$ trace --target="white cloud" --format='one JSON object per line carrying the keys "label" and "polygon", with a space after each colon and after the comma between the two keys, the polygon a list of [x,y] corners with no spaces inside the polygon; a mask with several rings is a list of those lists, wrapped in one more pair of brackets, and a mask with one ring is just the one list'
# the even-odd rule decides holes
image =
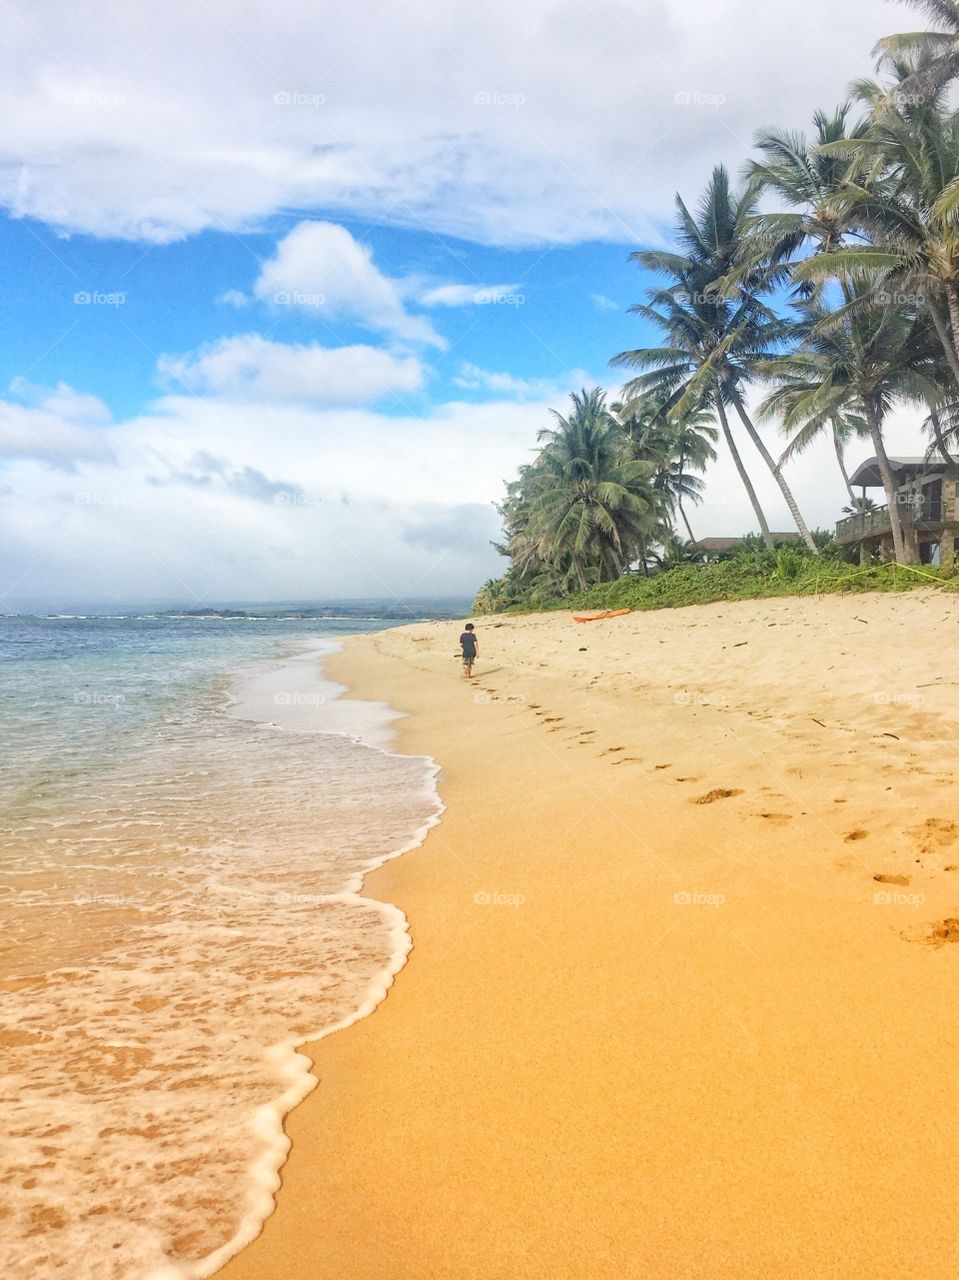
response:
{"label": "white cloud", "polygon": [[219,303],[241,309],[249,305],[250,299],[240,291],[235,289],[227,289],[217,300]]}
{"label": "white cloud", "polygon": [[383,275],[373,263],[371,249],[355,240],[345,228],[328,222],[303,221],[278,243],[274,258],[265,263],[254,285],[254,292],[259,299],[280,306],[288,306],[309,311],[333,330],[340,319],[357,322],[370,329],[399,338],[426,343],[442,348],[445,344],[424,318],[407,314],[401,299],[398,283]]}
{"label": "white cloud", "polygon": [[[449,401],[427,414],[389,416],[364,407],[316,408],[303,403],[191,395],[165,396],[143,414],[123,422],[105,423],[87,398],[62,386],[46,398],[81,413],[74,421],[45,409],[0,401],[0,455],[5,455],[0,598],[14,585],[17,598],[62,595],[78,601],[160,598],[210,601],[468,593],[505,566],[488,544],[499,529],[491,504],[535,448],[537,429],[549,423],[549,407],[562,408],[566,389],[555,386],[527,402],[507,393],[481,404]],[[810,524],[830,527],[846,501],[830,444],[825,441],[788,467],[789,480]],[[697,536],[739,534],[754,527],[749,505],[720,443],[720,459],[708,474],[706,503],[688,511]],[[774,529],[791,528],[784,504],[747,440],[740,447]],[[890,452],[911,454],[922,451],[917,414],[903,409],[892,416],[888,436]],[[866,444],[850,450],[850,467],[872,452]]]}
{"label": "white cloud", "polygon": [[605,295],[600,293],[594,293],[590,295],[596,309],[604,311],[619,311],[624,309],[617,303]]}
{"label": "white cloud", "polygon": [[182,599],[303,599],[345,596],[467,594],[502,566],[489,544],[499,529],[493,505],[504,479],[529,452],[546,409],[506,402],[471,405],[451,401],[427,416],[388,416],[363,408],[315,410],[304,405],[248,402],[215,397],[167,396],[142,415],[109,428],[116,456],[93,458],[92,446],[105,429],[85,428],[92,454],[68,480],[25,458],[12,457],[6,468],[11,490],[0,507],[4,552],[0,598],[21,575],[15,593],[18,598],[63,594],[79,600],[157,597]]}
{"label": "white cloud", "polygon": [[420,361],[364,345],[329,348],[315,344],[286,344],[273,342],[255,333],[216,340],[187,355],[161,355],[157,368],[158,376],[163,385],[178,385],[186,391],[214,393],[227,397],[249,397],[262,400],[301,401],[322,404],[358,404],[376,401],[387,395],[414,392],[423,384],[424,369]]}
{"label": "white cloud", "polygon": [[[16,403],[9,399],[0,399],[0,458],[34,460],[58,471],[75,472],[80,462],[110,459],[114,455],[110,438],[102,429],[110,420],[109,410],[96,396],[77,392],[62,382],[54,389],[32,385],[20,377],[11,384],[10,394],[23,403]],[[101,428],[92,432],[91,427]]]}
{"label": "white cloud", "polygon": [[442,306],[455,307],[467,305],[490,305],[509,298],[514,298],[519,294],[521,286],[517,283],[496,285],[479,285],[451,284],[430,289],[421,296],[420,301],[424,306]]}
{"label": "white cloud", "polygon": [[9,392],[12,398],[34,409],[42,410],[49,415],[59,417],[71,422],[98,423],[108,422],[111,417],[109,409],[101,399],[93,394],[78,392],[62,381],[54,388],[33,384],[23,377],[16,377],[10,384]]}
{"label": "white cloud", "polygon": [[482,392],[496,396],[513,397],[520,400],[539,399],[558,409],[567,400],[570,390],[582,387],[592,387],[602,381],[582,370],[572,370],[561,378],[546,378],[530,379],[518,377],[509,373],[486,370],[472,363],[463,362],[453,380],[454,384],[465,390]]}
{"label": "white cloud", "polygon": [[66,230],[166,241],[207,228],[248,229],[278,211],[326,211],[503,245],[569,243],[598,238],[633,244],[653,237],[678,187],[694,196],[716,160],[738,168],[757,126],[805,127],[814,108],[840,101],[850,80],[871,69],[870,48],[878,36],[910,26],[907,10],[871,0],[809,0],[801,6],[757,5],[751,0],[628,3],[616,0],[586,10],[578,0],[507,0],[414,7],[382,5],[360,18],[353,0],[288,0],[279,13],[272,0],[214,7],[173,0],[162,9],[112,0],[86,7],[67,0],[45,0],[9,22],[9,63],[0,92],[5,131],[0,183],[8,209]]}

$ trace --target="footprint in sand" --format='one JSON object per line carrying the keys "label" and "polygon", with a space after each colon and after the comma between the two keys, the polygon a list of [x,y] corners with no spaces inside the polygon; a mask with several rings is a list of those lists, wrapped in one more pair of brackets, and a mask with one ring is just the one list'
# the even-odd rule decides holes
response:
{"label": "footprint in sand", "polygon": [[959,942],[959,918],[946,918],[933,926],[926,940],[928,944],[938,948],[947,943],[954,943]]}
{"label": "footprint in sand", "polygon": [[862,829],[855,829],[844,836],[844,842],[849,843],[854,843],[862,840],[868,838],[868,832]]}
{"label": "footprint in sand", "polygon": [[658,764],[654,766],[654,770],[664,770],[672,767],[670,763],[665,763],[663,764]]}
{"label": "footprint in sand", "polygon": [[898,874],[875,873],[872,877],[874,881],[885,884],[890,884],[904,887],[910,885],[910,877]]}
{"label": "footprint in sand", "polygon": [[793,815],[789,814],[772,812],[762,812],[757,816],[775,825],[785,825],[793,820]]}
{"label": "footprint in sand", "polygon": [[945,849],[952,845],[959,836],[959,826],[953,821],[937,818],[928,818],[916,827],[907,830],[907,834],[916,840],[919,854],[928,854]]}
{"label": "footprint in sand", "polygon": [[715,788],[704,795],[695,799],[692,802],[698,805],[703,805],[710,804],[723,799],[737,796],[743,793],[742,789]]}
{"label": "footprint in sand", "polygon": [[606,749],[605,751],[601,752],[601,757],[611,754],[620,752],[625,750],[625,747],[621,746],[617,746],[615,747]]}

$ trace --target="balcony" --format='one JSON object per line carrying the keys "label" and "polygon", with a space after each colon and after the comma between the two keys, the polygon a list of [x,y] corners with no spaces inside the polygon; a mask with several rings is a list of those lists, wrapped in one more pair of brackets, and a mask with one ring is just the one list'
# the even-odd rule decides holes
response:
{"label": "balcony", "polygon": [[[836,526],[836,541],[841,545],[851,544],[869,538],[891,533],[891,520],[888,506],[881,506],[864,513],[849,516],[839,521]],[[911,519],[917,527],[941,527],[943,522],[942,500],[903,494],[900,501],[901,518],[905,520]]]}

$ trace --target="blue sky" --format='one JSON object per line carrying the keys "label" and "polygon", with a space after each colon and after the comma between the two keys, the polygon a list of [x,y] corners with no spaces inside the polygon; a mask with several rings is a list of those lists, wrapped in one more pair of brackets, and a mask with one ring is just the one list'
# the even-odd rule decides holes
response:
{"label": "blue sky", "polygon": [[[64,381],[77,390],[100,396],[117,418],[140,412],[157,396],[156,363],[162,355],[186,352],[217,339],[257,331],[279,342],[362,342],[368,335],[364,326],[339,316],[331,333],[321,311],[258,303],[240,308],[221,300],[231,289],[248,295],[263,264],[300,218],[276,218],[256,234],[207,231],[175,244],[153,245],[75,235],[66,240],[33,219],[19,220],[0,218],[0,254],[5,264],[6,338],[0,349],[0,384],[7,386],[19,378],[47,386]],[[640,298],[646,276],[627,260],[627,246],[610,244],[501,249],[409,229],[339,220],[355,239],[371,249],[376,266],[390,278],[420,277],[424,288],[450,283],[516,285],[502,298],[480,306],[411,309],[429,316],[450,347],[432,354],[430,381],[421,394],[403,398],[421,407],[448,397],[481,398],[484,392],[463,387],[462,365],[506,371],[521,380],[561,380],[577,369],[606,380],[608,358],[626,345],[639,344],[643,324],[626,309]],[[388,396],[383,412],[400,412],[402,407]],[[86,293],[95,301],[77,305],[76,295]]]}
{"label": "blue sky", "polygon": [[[536,0],[431,6],[415,0],[270,4],[265,0],[171,0],[160,12],[111,0],[83,9],[65,0],[9,0],[0,16],[5,62],[0,91],[6,138],[0,162],[0,253],[4,266],[3,341],[0,345],[0,607],[39,598],[103,601],[167,598],[191,604],[241,599],[468,595],[504,565],[489,544],[499,530],[494,504],[570,390],[596,383],[618,390],[609,357],[650,337],[627,310],[648,283],[627,258],[632,249],[668,242],[676,190],[693,203],[718,161],[738,173],[760,125],[805,126],[815,107],[835,105],[852,77],[869,72],[873,40],[903,26],[904,13],[880,0],[756,6],[750,1]],[[692,520],[699,535],[745,532],[753,518],[728,459],[719,459]],[[845,500],[828,447],[791,465],[790,480],[811,524],[830,525]],[[746,459],[775,528],[791,527],[779,494],[746,448]],[[903,413],[891,425],[891,451],[917,452],[917,420]]]}

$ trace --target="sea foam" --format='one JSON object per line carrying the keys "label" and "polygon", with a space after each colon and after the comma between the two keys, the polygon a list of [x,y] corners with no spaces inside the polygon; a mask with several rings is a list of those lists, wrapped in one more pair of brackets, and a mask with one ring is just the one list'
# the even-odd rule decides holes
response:
{"label": "sea foam", "polygon": [[315,652],[303,651],[243,673],[228,708],[211,701],[182,708],[102,773],[74,778],[67,806],[60,787],[55,813],[39,799],[5,833],[0,1035],[7,1069],[0,1094],[6,1140],[0,1177],[0,1242],[7,1274],[97,1280],[178,1280],[209,1275],[257,1234],[270,1211],[289,1146],[281,1120],[318,1083],[300,1047],[368,1015],[385,996],[412,945],[402,911],[361,895],[363,878],[373,867],[420,843],[441,812],[432,760],[385,751],[393,715],[387,708],[336,702],[337,688],[321,681]]}

